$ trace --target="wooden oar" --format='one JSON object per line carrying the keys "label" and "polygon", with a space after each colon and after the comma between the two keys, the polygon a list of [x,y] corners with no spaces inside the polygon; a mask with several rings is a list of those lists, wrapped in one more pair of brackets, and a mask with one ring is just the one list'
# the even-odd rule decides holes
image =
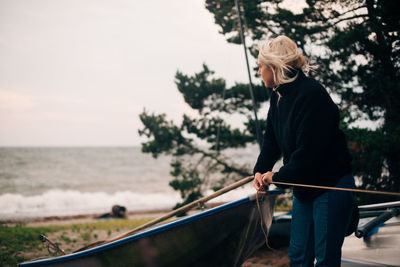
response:
{"label": "wooden oar", "polygon": [[249,176],[245,178],[230,185],[219,190],[208,196],[199,199],[186,205],[179,208],[164,215],[151,221],[137,227],[130,231],[112,239],[101,241],[99,241],[79,249],[73,252],[77,252],[108,243],[113,242],[118,240],[132,235],[142,230],[172,217],[176,215],[190,210],[193,208],[202,204],[227,192],[246,184],[254,179],[254,176]]}

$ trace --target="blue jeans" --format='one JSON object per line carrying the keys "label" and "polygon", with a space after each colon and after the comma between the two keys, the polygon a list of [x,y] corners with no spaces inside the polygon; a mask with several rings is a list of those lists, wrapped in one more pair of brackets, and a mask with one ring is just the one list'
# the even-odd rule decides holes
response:
{"label": "blue jeans", "polygon": [[[350,222],[352,210],[353,193],[347,191],[329,190],[316,198],[312,201],[301,201],[294,197],[292,211],[291,235],[289,251],[290,265],[293,267],[303,267],[314,266],[314,259],[316,259],[316,266],[341,266],[341,249],[347,228]],[[334,187],[354,188],[354,178],[351,173],[341,178],[341,179]]]}

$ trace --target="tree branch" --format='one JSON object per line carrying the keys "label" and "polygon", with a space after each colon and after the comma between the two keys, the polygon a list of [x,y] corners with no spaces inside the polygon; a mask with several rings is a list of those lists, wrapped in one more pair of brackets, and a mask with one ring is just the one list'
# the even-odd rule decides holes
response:
{"label": "tree branch", "polygon": [[[338,15],[336,18],[340,17],[347,14],[351,12],[353,12],[359,9],[363,8],[367,8],[367,6],[365,5],[361,5],[363,6],[359,6],[355,8],[348,10]],[[336,17],[329,17],[331,18],[327,18],[329,19],[333,19]]]}
{"label": "tree branch", "polygon": [[213,154],[197,148],[190,146],[192,147],[189,147],[193,152],[202,154],[204,156],[214,159],[217,163],[221,165],[226,169],[230,170],[239,174],[243,176],[247,176],[252,174],[243,169],[239,169],[235,167],[234,167],[217,157]]}
{"label": "tree branch", "polygon": [[368,17],[368,15],[366,14],[359,14],[361,15],[356,15],[351,17],[347,17],[342,19],[337,20],[337,21],[330,25],[330,27],[334,26],[341,22],[348,20],[350,20],[363,17]]}

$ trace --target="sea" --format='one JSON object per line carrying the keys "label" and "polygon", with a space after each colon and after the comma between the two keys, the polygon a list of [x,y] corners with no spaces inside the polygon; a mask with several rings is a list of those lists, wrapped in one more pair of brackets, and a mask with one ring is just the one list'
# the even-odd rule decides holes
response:
{"label": "sea", "polygon": [[[137,147],[0,147],[0,221],[37,217],[60,216],[69,216],[85,214],[97,214],[111,211],[112,205],[121,205],[127,208],[127,212],[161,210],[170,209],[181,200],[180,194],[168,185],[173,178],[170,174],[171,156],[162,155],[154,159],[150,154],[142,153],[141,148]],[[258,147],[252,146],[227,152],[234,162],[248,165],[250,170],[258,155]],[[227,202],[236,200],[255,193],[251,183],[212,200],[212,202]],[[212,194],[210,190],[204,194]]]}

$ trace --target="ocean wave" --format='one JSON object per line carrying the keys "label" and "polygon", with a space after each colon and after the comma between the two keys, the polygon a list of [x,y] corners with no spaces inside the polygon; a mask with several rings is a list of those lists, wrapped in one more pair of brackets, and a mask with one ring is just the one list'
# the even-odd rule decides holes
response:
{"label": "ocean wave", "polygon": [[[129,191],[124,191],[116,192],[112,194],[103,192],[81,192],[73,190],[57,190],[51,190],[39,195],[25,196],[18,194],[11,194],[9,193],[0,195],[0,220],[35,217],[58,216],[69,216],[85,214],[97,214],[111,211],[113,205],[121,205],[126,207],[128,211],[148,211],[166,209],[170,209],[177,203],[182,201],[178,192],[170,193],[137,193]],[[239,199],[247,196],[255,192],[249,184],[245,186],[224,194],[210,201],[211,202],[227,202]],[[210,190],[205,195],[209,195],[214,192]]]}
{"label": "ocean wave", "polygon": [[126,207],[128,211],[146,211],[172,208],[180,199],[179,194],[169,194],[163,193],[143,194],[127,191],[122,191],[111,194],[103,192],[81,192],[73,190],[51,190],[39,195],[29,196],[25,196],[18,194],[11,194],[9,193],[0,195],[0,219],[13,219],[27,217],[64,216],[87,214],[94,214],[103,213],[111,211],[111,207],[116,204],[121,205]]}

